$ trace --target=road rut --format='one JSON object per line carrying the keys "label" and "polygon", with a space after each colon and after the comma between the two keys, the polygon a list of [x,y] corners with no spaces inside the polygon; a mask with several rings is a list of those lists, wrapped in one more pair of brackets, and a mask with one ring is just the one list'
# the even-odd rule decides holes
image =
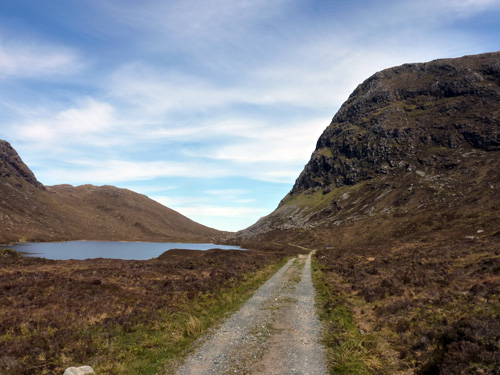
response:
{"label": "road rut", "polygon": [[319,375],[327,373],[324,350],[320,342],[321,326],[316,316],[314,304],[314,290],[311,278],[311,254],[288,261],[276,274],[257,290],[251,299],[237,312],[215,331],[206,338],[198,348],[177,371],[177,375],[230,374],[250,374]]}

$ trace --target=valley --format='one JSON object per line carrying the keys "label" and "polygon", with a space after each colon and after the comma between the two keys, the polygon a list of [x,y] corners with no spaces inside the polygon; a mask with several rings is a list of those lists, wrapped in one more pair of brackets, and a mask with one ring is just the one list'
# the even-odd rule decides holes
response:
{"label": "valley", "polygon": [[[274,211],[247,228],[233,234],[202,226],[140,194],[110,186],[43,186],[7,142],[0,142],[0,242],[72,240],[112,240],[174,242],[221,242],[240,246],[251,251],[169,251],[154,259],[142,261],[109,260],[59,261],[22,257],[5,250],[0,258],[0,344],[0,369],[12,375],[61,372],[66,365],[89,364],[105,374],[157,374],[182,365],[196,339],[241,307],[251,294],[291,258],[315,252],[310,261],[328,371],[337,374],[396,374],[400,375],[471,374],[498,375],[500,367],[500,52],[397,66],[377,73],[360,83],[319,138],[313,154],[293,186]],[[255,353],[263,362],[228,369],[252,373],[278,362],[270,352]],[[265,311],[287,316],[286,308],[300,298],[291,294]],[[281,333],[265,342],[270,347],[287,335],[288,326],[267,327]],[[267,331],[249,330],[242,339],[254,337],[267,337]]]}

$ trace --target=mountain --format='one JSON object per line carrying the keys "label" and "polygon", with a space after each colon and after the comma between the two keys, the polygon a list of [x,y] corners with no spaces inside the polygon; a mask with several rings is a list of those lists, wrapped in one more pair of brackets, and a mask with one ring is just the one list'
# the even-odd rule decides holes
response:
{"label": "mountain", "polygon": [[197,223],[145,196],[128,190],[110,186],[99,186],[86,185],[75,187],[69,185],[45,186],[37,180],[35,176],[8,142],[0,140],[0,244],[19,241],[99,240],[148,241],[212,241],[221,237],[224,233]]}
{"label": "mountain", "polygon": [[452,59],[445,59],[424,63],[407,64],[378,72],[357,87],[335,116],[318,140],[315,151],[289,193],[274,212],[236,235],[243,238],[280,239],[294,239],[306,243],[324,243],[344,241],[383,241],[389,238],[403,238],[473,236],[480,230],[481,236],[497,235],[500,228],[500,168],[500,52]]}
{"label": "mountain", "polygon": [[340,109],[319,139],[310,160],[287,195],[274,212],[235,236],[235,241],[245,246],[245,242],[316,248],[315,273],[319,308],[324,315],[324,338],[332,373],[347,374],[413,374],[417,375],[474,374],[498,375],[500,360],[500,161],[500,52],[394,67],[377,73],[358,86]]}

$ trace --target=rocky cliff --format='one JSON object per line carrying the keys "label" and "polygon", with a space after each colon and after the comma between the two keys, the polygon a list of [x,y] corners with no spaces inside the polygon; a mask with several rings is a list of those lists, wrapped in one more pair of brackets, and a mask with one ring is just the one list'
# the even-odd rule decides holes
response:
{"label": "rocky cliff", "polygon": [[291,190],[275,211],[238,235],[248,237],[279,231],[293,231],[316,228],[335,228],[342,224],[356,222],[367,218],[384,220],[420,215],[418,220],[429,220],[432,216],[447,215],[459,209],[473,216],[480,206],[490,215],[492,210],[496,212],[499,183],[500,119],[500,52],[453,59],[443,59],[426,63],[408,64],[378,72],[357,87],[335,116],[318,141],[315,151]]}
{"label": "rocky cliff", "polygon": [[70,185],[46,186],[40,183],[8,142],[0,140],[0,243],[23,241],[95,240],[152,241],[212,241],[225,234],[199,224],[141,194],[111,186],[97,186],[87,185],[75,187]]}
{"label": "rocky cliff", "polygon": [[0,140],[0,178],[5,180],[10,178],[17,179],[22,179],[40,190],[44,190],[44,186],[38,181],[33,173],[22,160],[18,154],[8,142]]}

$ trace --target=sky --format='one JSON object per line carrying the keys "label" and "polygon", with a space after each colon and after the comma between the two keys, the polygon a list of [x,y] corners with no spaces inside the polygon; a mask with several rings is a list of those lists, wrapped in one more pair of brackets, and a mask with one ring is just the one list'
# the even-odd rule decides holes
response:
{"label": "sky", "polygon": [[317,139],[355,87],[376,72],[396,65],[500,50],[500,0],[238,0],[46,0],[5,0],[0,3],[0,138],[9,141],[44,185],[69,184],[114,185],[144,194],[202,224],[222,230],[233,231],[243,229],[274,210],[293,185],[315,148]]}

